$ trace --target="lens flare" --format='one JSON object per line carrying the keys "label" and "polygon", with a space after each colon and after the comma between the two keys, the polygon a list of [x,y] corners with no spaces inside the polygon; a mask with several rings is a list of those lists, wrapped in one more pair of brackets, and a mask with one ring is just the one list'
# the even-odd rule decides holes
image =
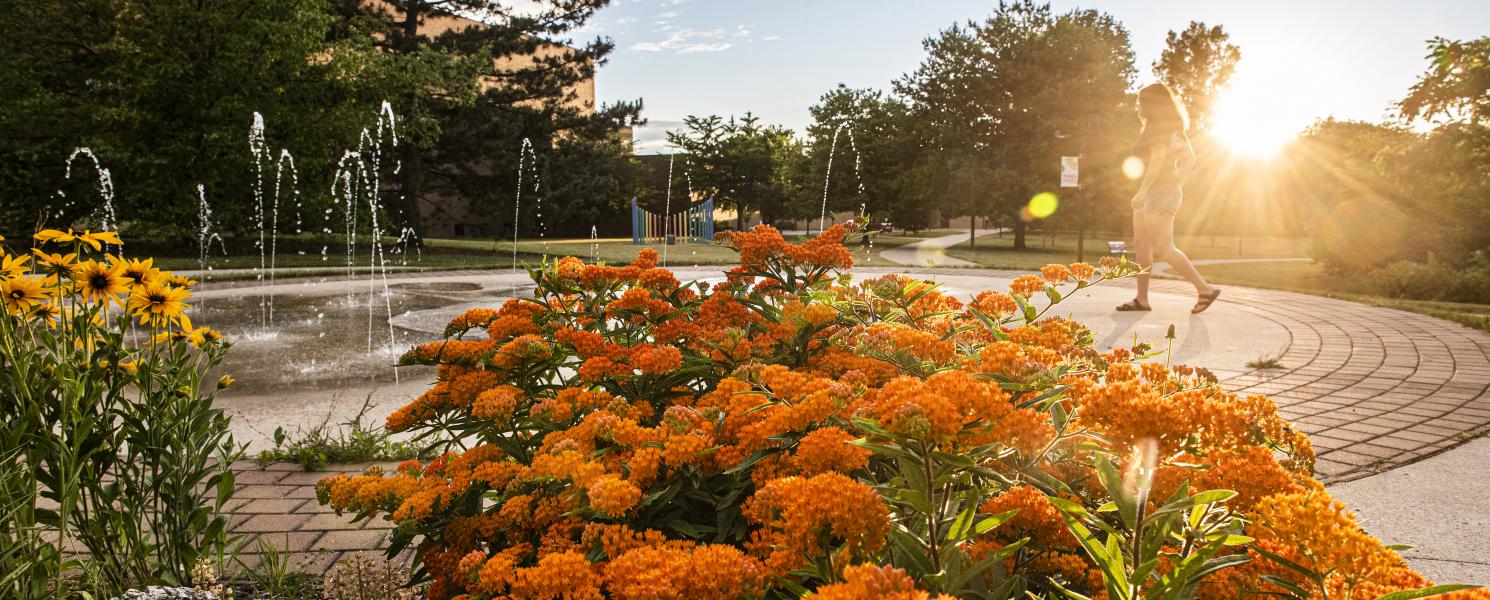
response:
{"label": "lens flare", "polygon": [[1125,177],[1131,180],[1136,180],[1141,178],[1145,171],[1144,161],[1136,156],[1129,156],[1122,162],[1121,169]]}
{"label": "lens flare", "polygon": [[1041,219],[1046,218],[1052,215],[1057,211],[1059,204],[1059,199],[1055,194],[1047,192],[1043,192],[1034,196],[1027,205],[1028,212],[1030,216]]}

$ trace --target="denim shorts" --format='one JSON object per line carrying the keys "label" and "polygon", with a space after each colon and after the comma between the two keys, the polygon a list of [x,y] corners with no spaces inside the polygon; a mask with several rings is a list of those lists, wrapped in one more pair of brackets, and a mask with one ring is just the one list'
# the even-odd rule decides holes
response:
{"label": "denim shorts", "polygon": [[1182,193],[1180,187],[1161,189],[1151,189],[1146,193],[1142,207],[1145,212],[1162,215],[1173,215],[1177,213],[1182,202]]}

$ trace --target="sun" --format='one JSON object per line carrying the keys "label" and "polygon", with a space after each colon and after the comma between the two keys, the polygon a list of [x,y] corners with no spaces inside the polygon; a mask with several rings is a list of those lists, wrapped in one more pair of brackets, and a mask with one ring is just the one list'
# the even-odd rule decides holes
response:
{"label": "sun", "polygon": [[1281,118],[1279,107],[1273,105],[1273,94],[1266,89],[1236,87],[1228,89],[1220,96],[1213,109],[1209,130],[1212,136],[1235,153],[1251,157],[1264,158],[1272,156],[1296,136],[1297,132]]}

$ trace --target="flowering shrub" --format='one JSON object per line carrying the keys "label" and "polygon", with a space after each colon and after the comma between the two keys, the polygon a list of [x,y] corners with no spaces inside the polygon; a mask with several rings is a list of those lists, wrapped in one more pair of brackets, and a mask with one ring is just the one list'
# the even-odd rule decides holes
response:
{"label": "flowering shrub", "polygon": [[239,453],[228,431],[228,418],[213,406],[213,393],[231,380],[204,381],[226,353],[229,344],[212,328],[193,328],[186,313],[192,280],[157,269],[150,259],[124,258],[121,252],[106,252],[123,245],[117,234],[48,230],[35,234],[37,245],[26,255],[0,250],[0,449],[0,580],[0,598],[112,597],[135,585],[191,583],[199,560],[218,557],[228,548],[227,519],[220,510],[235,488],[228,465]]}
{"label": "flowering shrub", "polygon": [[1015,279],[1009,293],[982,292],[965,304],[927,283],[892,274],[857,284],[838,274],[852,263],[842,243],[851,228],[839,224],[812,241],[792,246],[769,226],[724,237],[742,258],[718,285],[682,284],[647,251],[627,267],[588,265],[570,257],[533,272],[535,295],[454,318],[444,340],[415,347],[403,360],[439,367],[434,387],[389,417],[388,429],[415,432],[445,452],[435,461],[327,478],[318,485],[319,500],[339,510],[396,522],[392,553],[412,546],[430,598],[749,598],[816,595],[826,598],[1039,597],[1104,598],[1236,598],[1250,592],[1303,597],[1373,598],[1429,584],[1352,521],[1313,478],[1309,440],[1282,420],[1266,397],[1230,395],[1205,370],[1164,364],[1146,346],[1098,353],[1084,326],[1043,314],[1074,290],[1136,272],[1126,263],[1055,265]]}

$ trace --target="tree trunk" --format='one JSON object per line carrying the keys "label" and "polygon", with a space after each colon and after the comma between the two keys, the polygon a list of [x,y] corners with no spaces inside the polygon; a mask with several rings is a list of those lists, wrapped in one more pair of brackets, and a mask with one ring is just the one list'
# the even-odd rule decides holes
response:
{"label": "tree trunk", "polygon": [[422,220],[419,208],[422,195],[423,172],[422,153],[412,143],[401,147],[400,188],[400,198],[396,204],[399,213],[397,217],[402,227],[413,231],[421,246],[424,235]]}
{"label": "tree trunk", "polygon": [[[421,149],[411,140],[400,147],[400,186],[401,198],[396,204],[399,208],[400,227],[411,229],[422,244],[424,234],[419,206],[423,191],[422,186],[424,174]],[[424,3],[419,0],[409,0],[403,3],[404,19],[400,25],[402,35],[397,46],[400,54],[414,55],[419,52],[419,23]],[[411,96],[406,100],[410,103],[405,109],[416,115],[413,106],[421,100],[416,96]]]}
{"label": "tree trunk", "polygon": [[976,250],[976,216],[970,216],[970,247],[972,250]]}
{"label": "tree trunk", "polygon": [[1028,249],[1026,242],[1026,224],[1023,219],[1016,215],[1013,221],[1014,238],[1013,249],[1019,251],[1023,251]]}
{"label": "tree trunk", "polygon": [[736,226],[737,231],[745,231],[745,214],[744,207],[738,201],[736,204],[737,213]]}

